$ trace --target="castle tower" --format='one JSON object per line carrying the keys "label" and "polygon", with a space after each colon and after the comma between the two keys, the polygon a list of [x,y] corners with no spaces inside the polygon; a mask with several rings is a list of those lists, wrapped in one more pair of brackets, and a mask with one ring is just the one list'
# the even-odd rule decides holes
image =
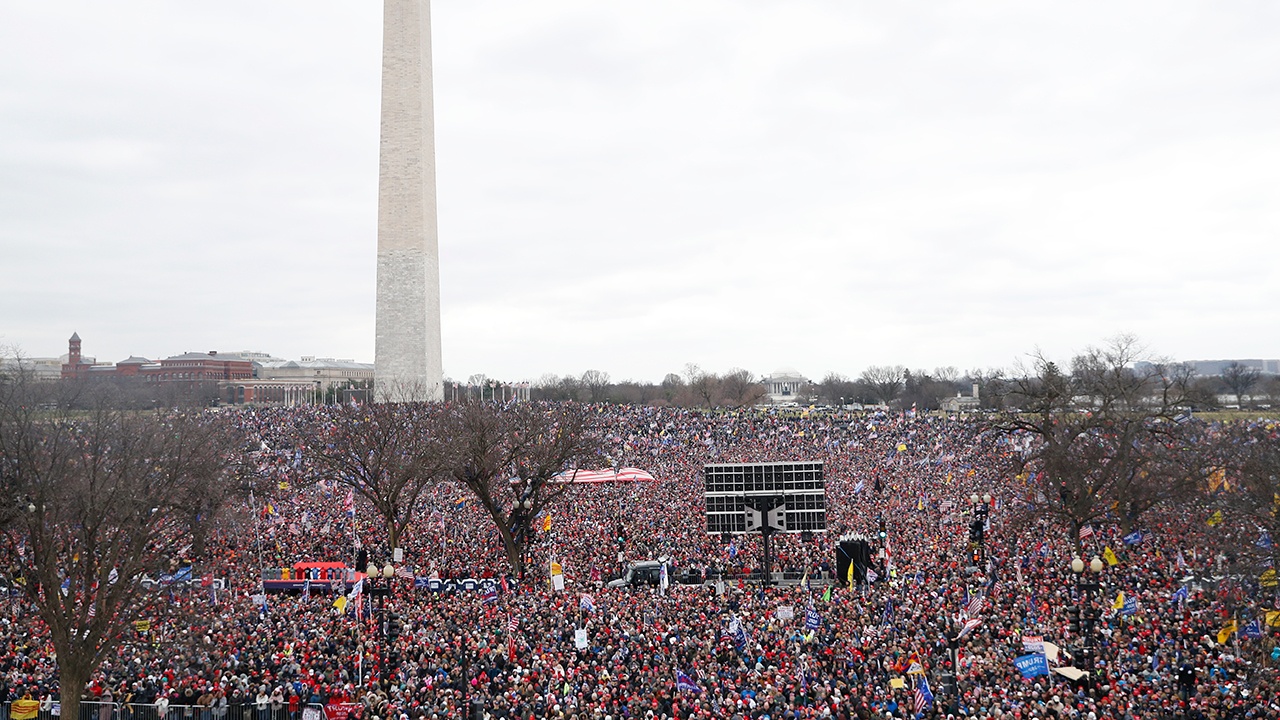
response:
{"label": "castle tower", "polygon": [[375,394],[378,401],[443,400],[435,175],[433,97],[429,0],[384,0],[384,21],[378,226],[375,373]]}

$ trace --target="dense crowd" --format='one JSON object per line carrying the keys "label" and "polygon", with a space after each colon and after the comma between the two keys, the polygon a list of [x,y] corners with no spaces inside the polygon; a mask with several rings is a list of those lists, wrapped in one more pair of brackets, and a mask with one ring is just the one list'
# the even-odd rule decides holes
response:
{"label": "dense crowd", "polygon": [[[1275,589],[1227,572],[1222,540],[1237,529],[1209,524],[1200,509],[1160,506],[1143,516],[1138,540],[1123,541],[1116,523],[1098,525],[1086,543],[1086,556],[1111,554],[1093,601],[1101,611],[1093,674],[1077,681],[1057,672],[1025,678],[1013,660],[1028,654],[1025,638],[1043,638],[1064,650],[1054,665],[1071,666],[1084,642],[1066,614],[1084,592],[1069,567],[1074,546],[1062,529],[1025,512],[1026,479],[1009,470],[1014,440],[965,419],[899,414],[704,412],[657,408],[602,406],[595,408],[607,439],[600,467],[638,467],[656,481],[574,486],[538,521],[525,577],[511,577],[493,521],[458,485],[433,486],[403,545],[403,576],[501,579],[496,600],[480,592],[437,593],[397,576],[386,600],[364,596],[345,605],[329,591],[260,596],[260,568],[335,560],[352,566],[360,549],[378,565],[391,560],[380,520],[358,500],[349,514],[346,489],[331,477],[308,483],[298,429],[322,425],[334,410],[322,407],[238,410],[234,419],[256,443],[255,463],[274,491],[226,520],[196,561],[194,574],[227,579],[223,591],[202,583],[157,590],[201,620],[136,629],[92,679],[88,699],[118,704],[120,714],[175,713],[202,720],[301,720],[308,706],[339,708],[360,718],[460,718],[473,700],[492,718],[760,718],[960,716],[1030,718],[1280,717],[1280,679],[1265,611],[1277,608]],[[775,540],[776,567],[806,581],[762,591],[743,577],[761,563],[759,538],[707,535],[703,521],[702,466],[708,462],[824,461],[829,532],[808,541],[794,534]],[[56,665],[38,622],[20,598],[9,598],[0,630],[0,691],[10,700],[56,698]],[[871,534],[877,551],[878,581],[852,588],[835,575],[835,539],[846,531]],[[672,578],[689,569],[728,582],[615,589],[603,585],[620,571],[619,549],[627,562],[664,558]],[[974,563],[967,533],[972,494],[990,494],[983,558]],[[405,618],[404,632],[390,639],[381,631],[388,612]],[[547,571],[553,559],[565,574],[565,591],[552,591]]]}

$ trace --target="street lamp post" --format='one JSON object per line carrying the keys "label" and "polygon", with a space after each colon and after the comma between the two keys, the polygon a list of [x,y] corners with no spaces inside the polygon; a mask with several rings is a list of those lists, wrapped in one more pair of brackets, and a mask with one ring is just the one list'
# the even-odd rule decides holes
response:
{"label": "street lamp post", "polygon": [[974,519],[970,526],[970,539],[973,565],[980,565],[985,563],[985,538],[986,526],[992,497],[988,492],[980,496],[976,493],[972,493],[969,498]]}
{"label": "street lamp post", "polygon": [[1082,636],[1082,659],[1083,669],[1092,674],[1094,668],[1096,648],[1095,641],[1096,622],[1100,616],[1095,601],[1100,588],[1101,573],[1105,566],[1101,559],[1095,556],[1087,564],[1079,557],[1073,558],[1070,565],[1071,570],[1076,577],[1077,594],[1080,606],[1068,608],[1069,616],[1069,626]]}
{"label": "street lamp post", "polygon": [[[389,682],[390,666],[395,655],[392,648],[399,636],[399,619],[387,611],[387,599],[391,592],[392,580],[395,575],[395,568],[389,561],[380,570],[375,563],[370,562],[366,570],[366,581],[370,583],[369,595],[380,598],[379,605],[379,636],[382,641],[382,681]],[[378,578],[383,578],[379,584]]]}

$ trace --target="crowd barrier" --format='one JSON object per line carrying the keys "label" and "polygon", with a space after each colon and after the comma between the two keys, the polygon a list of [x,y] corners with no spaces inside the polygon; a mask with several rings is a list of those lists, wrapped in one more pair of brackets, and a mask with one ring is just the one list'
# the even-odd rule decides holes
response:
{"label": "crowd barrier", "polygon": [[[221,708],[211,708],[194,705],[169,705],[163,716],[155,704],[102,702],[81,700],[78,720],[330,720],[325,706],[313,704],[304,706],[295,711],[290,711],[287,706],[275,709],[269,705],[265,708],[259,708],[256,703],[230,704]],[[62,716],[60,703],[44,703],[37,716],[37,720],[71,720]],[[11,704],[0,702],[0,720],[10,720]]]}

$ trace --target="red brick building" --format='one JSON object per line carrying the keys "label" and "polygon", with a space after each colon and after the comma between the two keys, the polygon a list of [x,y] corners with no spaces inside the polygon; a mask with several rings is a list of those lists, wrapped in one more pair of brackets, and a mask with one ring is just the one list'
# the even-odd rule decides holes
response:
{"label": "red brick building", "polygon": [[138,378],[147,383],[183,382],[188,383],[215,382],[252,379],[254,374],[253,361],[231,358],[219,358],[217,352],[199,353],[190,352],[156,361],[152,361],[142,357],[132,356],[115,364],[105,363],[88,363],[83,361],[81,351],[81,340],[76,332],[69,339],[68,361],[62,367],[62,378],[73,379],[96,377],[113,378]]}

